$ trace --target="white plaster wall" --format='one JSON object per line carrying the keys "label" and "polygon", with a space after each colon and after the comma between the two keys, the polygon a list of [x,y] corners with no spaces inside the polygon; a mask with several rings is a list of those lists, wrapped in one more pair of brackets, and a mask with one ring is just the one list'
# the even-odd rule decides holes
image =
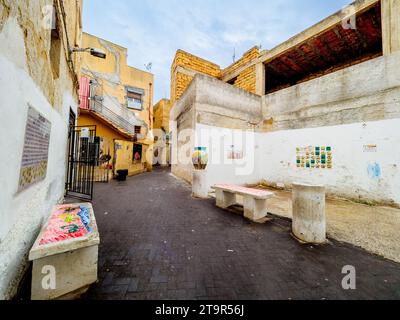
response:
{"label": "white plaster wall", "polygon": [[309,81],[263,96],[262,101],[263,118],[273,120],[269,130],[281,130],[329,126],[374,120],[400,118],[400,71],[400,52],[383,56],[343,69]]}
{"label": "white plaster wall", "polygon": [[[260,148],[258,144],[260,134],[253,131],[249,131],[216,127],[199,124],[196,124],[195,147],[206,147],[209,158],[209,162],[206,169],[206,178],[203,180],[204,186],[210,193],[212,185],[224,183],[241,184],[257,184],[260,180],[260,175],[258,163]],[[228,153],[231,149],[233,144],[236,151],[243,151],[244,155],[244,159],[235,159],[237,160],[228,159]]]}
{"label": "white plaster wall", "polygon": [[[246,139],[246,131],[215,127],[198,124],[196,126],[195,147],[206,147],[209,155],[209,163],[206,170],[205,188],[211,191],[212,186],[219,183],[248,184],[254,184],[262,182],[272,186],[291,188],[292,183],[296,182],[312,184],[322,184],[326,186],[328,194],[365,202],[376,202],[391,205],[400,205],[400,119],[394,119],[372,122],[316,128],[280,131],[268,133],[256,133],[249,131],[250,137]],[[296,148],[309,146],[329,146],[333,148],[333,169],[315,169],[297,168],[296,161]],[[236,149],[244,149],[246,162],[227,160],[227,152],[233,143]],[[380,167],[381,176],[374,176],[368,171],[369,166],[376,164]],[[364,152],[364,145],[377,145],[377,152]],[[233,136],[244,137],[233,141]]]}
{"label": "white plaster wall", "polygon": [[[400,205],[400,119],[399,119],[317,128],[279,131],[261,134],[259,144],[261,148],[260,167],[261,178],[269,185],[283,184],[288,188],[294,182],[326,185],[328,193],[353,199],[381,202]],[[305,169],[297,168],[296,161],[296,148],[308,146],[331,146],[333,150],[333,169]],[[378,178],[370,176],[368,172],[368,165],[377,163],[381,169],[381,176]],[[377,144],[377,153],[364,153],[364,145]]]}
{"label": "white plaster wall", "polygon": [[[43,219],[48,216],[51,207],[63,198],[65,180],[68,121],[70,106],[76,112],[76,101],[69,92],[63,96],[63,108],[59,113],[49,103],[27,72],[23,36],[16,19],[9,19],[0,36],[0,166],[1,170],[0,181],[0,299],[6,299],[11,298],[17,288],[18,283],[27,265],[26,256],[37,235]],[[28,103],[32,106],[51,122],[51,133],[47,174],[46,179],[30,187],[21,193],[17,193],[23,148],[28,107]]]}

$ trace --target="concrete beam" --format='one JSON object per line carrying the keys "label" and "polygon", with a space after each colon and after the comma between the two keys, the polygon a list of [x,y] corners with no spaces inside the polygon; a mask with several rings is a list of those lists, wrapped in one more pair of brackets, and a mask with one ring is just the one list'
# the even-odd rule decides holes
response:
{"label": "concrete beam", "polygon": [[383,51],[384,55],[390,54],[400,50],[400,1],[396,0],[382,0],[382,31]]}
{"label": "concrete beam", "polygon": [[261,96],[265,95],[266,91],[265,87],[266,85],[266,74],[265,65],[262,63],[258,63],[256,66],[256,94]]}

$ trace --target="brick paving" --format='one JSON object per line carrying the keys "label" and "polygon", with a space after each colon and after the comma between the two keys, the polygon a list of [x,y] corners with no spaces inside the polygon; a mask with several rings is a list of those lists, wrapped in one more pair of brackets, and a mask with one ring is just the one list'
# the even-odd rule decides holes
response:
{"label": "brick paving", "polygon": [[[192,200],[189,187],[169,174],[167,170],[157,170],[152,173],[132,177],[125,182],[113,181],[109,184],[95,184],[94,206],[101,238],[99,253],[99,282],[91,287],[83,299],[127,299],[132,300],[155,299],[202,299],[233,300],[262,299],[400,299],[400,265],[370,254],[353,246],[332,241],[326,246],[301,245],[292,238],[290,232],[290,221],[276,218],[265,224],[255,224],[234,213],[216,208],[214,200]],[[353,291],[342,290],[342,268],[346,265],[354,265],[357,271],[357,289]]]}

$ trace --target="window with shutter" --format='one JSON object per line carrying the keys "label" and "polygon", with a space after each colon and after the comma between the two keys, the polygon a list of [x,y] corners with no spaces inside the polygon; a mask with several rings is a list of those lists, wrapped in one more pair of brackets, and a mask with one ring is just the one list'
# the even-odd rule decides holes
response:
{"label": "window with shutter", "polygon": [[141,94],[128,89],[127,92],[127,102],[128,108],[138,110],[142,110],[143,108],[143,95]]}

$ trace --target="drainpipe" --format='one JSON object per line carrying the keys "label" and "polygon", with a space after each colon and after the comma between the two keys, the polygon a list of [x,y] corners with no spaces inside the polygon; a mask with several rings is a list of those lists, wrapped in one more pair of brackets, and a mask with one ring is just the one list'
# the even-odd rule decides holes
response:
{"label": "drainpipe", "polygon": [[152,96],[152,83],[149,83],[149,127],[151,131],[152,127],[152,116],[151,112],[152,102],[151,98]]}

